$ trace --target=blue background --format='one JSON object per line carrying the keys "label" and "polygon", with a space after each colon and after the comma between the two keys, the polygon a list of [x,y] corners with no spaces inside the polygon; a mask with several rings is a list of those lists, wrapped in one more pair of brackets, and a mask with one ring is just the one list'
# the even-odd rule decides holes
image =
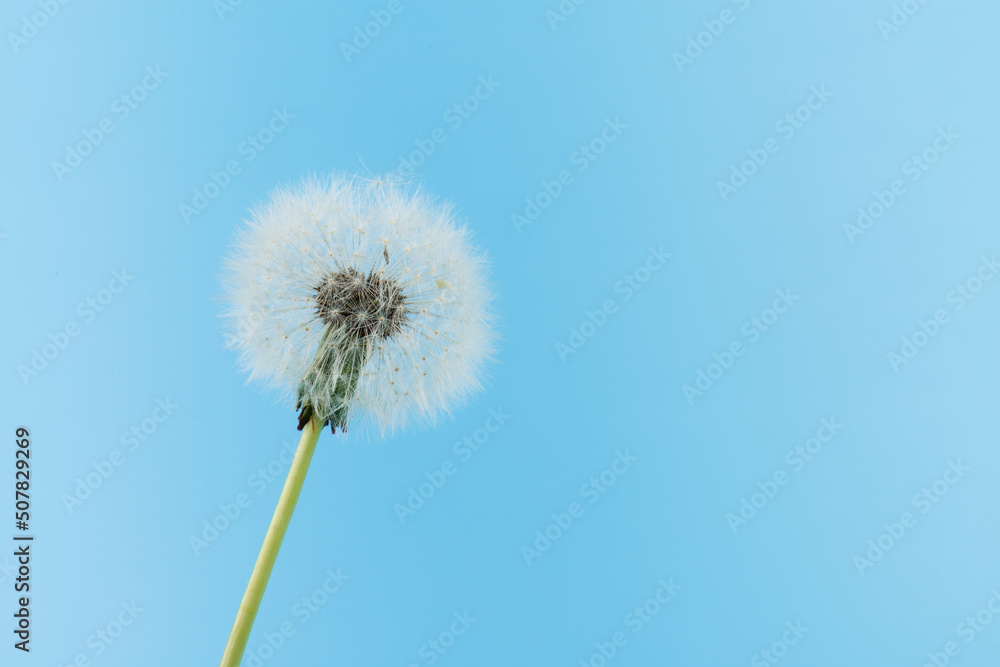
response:
{"label": "blue background", "polygon": [[[318,171],[385,172],[441,126],[446,136],[413,177],[432,194],[453,201],[492,260],[502,342],[487,390],[437,427],[381,440],[323,435],[248,646],[266,664],[429,665],[428,643],[466,611],[476,620],[435,665],[601,665],[595,645],[624,632],[613,665],[758,665],[792,622],[809,629],[780,660],[787,665],[921,665],[954,640],[960,666],[993,665],[1000,650],[1000,618],[966,641],[958,626],[985,606],[999,583],[998,281],[988,282],[960,311],[948,295],[1000,249],[997,215],[1000,6],[990,2],[927,2],[892,32],[893,2],[584,2],[565,21],[549,24],[558,2],[410,2],[349,59],[342,50],[389,2],[245,2],[222,14],[210,3],[70,2],[22,44],[10,42],[40,5],[11,0],[1,10],[0,239],[3,473],[0,489],[4,544],[13,532],[13,431],[20,424],[32,429],[33,639],[29,657],[12,649],[12,561],[0,572],[1,664],[69,665],[82,653],[94,666],[217,664],[283,480],[261,486],[250,478],[297,438],[294,412],[240,377],[219,320],[221,261],[241,220],[275,186]],[[897,178],[907,189],[853,244],[844,228]],[[458,471],[403,523],[394,508],[448,459]],[[725,202],[716,185],[770,137],[780,146]],[[950,318],[912,359],[894,369],[888,358],[939,308]],[[52,166],[107,117],[115,127],[79,166],[60,177]],[[179,211],[231,159],[241,170],[190,222]],[[683,390],[736,340],[744,350],[703,394],[687,401]],[[844,428],[797,472],[785,454],[815,435],[824,417]],[[511,417],[467,462],[452,451],[499,407]],[[529,226],[511,222],[565,168],[574,180]],[[638,459],[591,505],[580,488],[611,465],[620,449]],[[179,406],[134,452],[122,445],[121,435],[152,416],[158,398]],[[799,298],[756,342],[741,329],[771,305],[779,288]],[[625,618],[670,579],[682,589],[636,633]],[[123,268],[134,278],[91,322],[77,309]],[[338,569],[350,578],[304,624],[293,609]],[[522,552],[574,501],[584,513],[535,559]],[[615,285],[645,263],[651,246],[673,254],[628,300]],[[239,146],[268,123],[275,107],[295,116],[252,161]],[[583,172],[570,160],[616,117],[627,126]],[[726,519],[780,470],[788,479],[745,525]],[[125,460],[71,512],[64,500],[117,449]],[[903,170],[948,127],[959,137],[917,181]],[[913,500],[958,460],[969,469],[925,514]],[[870,568],[856,562],[905,511],[916,521]],[[608,298],[617,310],[571,355],[557,349]],[[813,85],[833,94],[788,138],[775,123],[807,102]],[[111,105],[142,82],[148,66],[168,74],[124,119]],[[195,538],[242,492],[252,502],[202,549],[191,546]],[[456,128],[443,117],[490,76],[500,85]],[[80,330],[35,376],[20,372],[70,321]],[[143,611],[110,646],[93,639],[133,600]],[[260,648],[285,621],[296,631],[275,651]],[[674,60],[700,35],[705,46],[689,64]]]}

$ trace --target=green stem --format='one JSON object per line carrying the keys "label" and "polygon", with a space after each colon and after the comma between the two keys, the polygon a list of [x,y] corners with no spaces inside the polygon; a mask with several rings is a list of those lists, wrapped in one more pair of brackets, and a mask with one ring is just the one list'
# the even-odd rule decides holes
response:
{"label": "green stem", "polygon": [[313,415],[303,429],[299,445],[295,455],[251,577],[242,601],[219,667],[238,667],[240,663],[267,584],[297,501],[323,425],[323,418]]}

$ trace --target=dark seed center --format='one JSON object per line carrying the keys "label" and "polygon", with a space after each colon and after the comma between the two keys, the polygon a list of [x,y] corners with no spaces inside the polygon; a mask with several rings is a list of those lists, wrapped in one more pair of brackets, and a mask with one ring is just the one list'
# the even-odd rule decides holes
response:
{"label": "dark seed center", "polygon": [[365,275],[353,268],[348,268],[328,275],[315,289],[315,297],[317,314],[323,322],[336,328],[344,328],[352,337],[361,338],[372,336],[388,338],[400,330],[407,319],[406,298],[395,281],[375,272]]}

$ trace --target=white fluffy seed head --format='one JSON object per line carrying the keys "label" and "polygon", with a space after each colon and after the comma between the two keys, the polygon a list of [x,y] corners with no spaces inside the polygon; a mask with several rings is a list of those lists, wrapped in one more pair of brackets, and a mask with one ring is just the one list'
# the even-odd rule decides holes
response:
{"label": "white fluffy seed head", "polygon": [[233,335],[229,338],[251,380],[260,380],[313,407],[321,417],[337,414],[344,419],[329,419],[334,426],[357,421],[383,434],[414,421],[428,423],[479,388],[484,364],[493,352],[494,336],[484,256],[471,245],[466,229],[457,222],[450,205],[440,205],[393,182],[332,176],[324,180],[313,178],[293,187],[275,189],[269,201],[254,210],[248,223],[240,232],[226,268],[227,319]]}

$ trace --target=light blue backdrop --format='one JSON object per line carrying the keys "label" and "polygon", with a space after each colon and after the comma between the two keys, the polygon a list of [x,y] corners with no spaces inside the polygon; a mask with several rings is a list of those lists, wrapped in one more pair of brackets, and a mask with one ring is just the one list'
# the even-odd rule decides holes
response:
{"label": "light blue backdrop", "polygon": [[998,343],[997,217],[1000,6],[979,2],[597,2],[144,2],[8,0],[0,13],[0,147],[2,465],[0,542],[12,545],[14,428],[25,424],[32,433],[32,652],[13,650],[13,560],[0,556],[0,664],[127,666],[216,665],[283,481],[282,444],[297,442],[294,412],[240,377],[220,326],[219,264],[244,214],[275,186],[318,171],[386,172],[413,158],[415,182],[455,204],[491,257],[503,342],[486,391],[438,427],[375,442],[324,434],[257,621],[245,665],[924,665],[992,666],[1000,649],[1000,591]]}

